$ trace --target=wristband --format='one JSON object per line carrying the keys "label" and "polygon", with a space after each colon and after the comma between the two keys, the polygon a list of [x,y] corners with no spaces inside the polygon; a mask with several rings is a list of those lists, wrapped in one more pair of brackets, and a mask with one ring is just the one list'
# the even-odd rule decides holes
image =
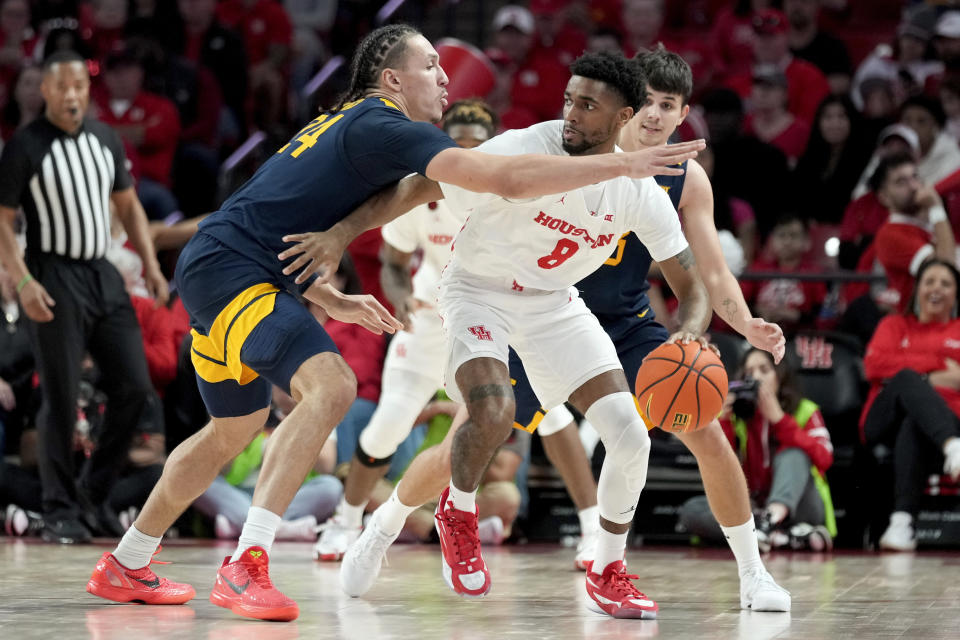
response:
{"label": "wristband", "polygon": [[947,215],[943,205],[935,205],[928,210],[928,221],[932,226],[940,222],[947,221]]}
{"label": "wristband", "polygon": [[16,291],[18,295],[20,294],[23,289],[29,282],[33,280],[33,276],[28,272],[19,282],[16,287]]}

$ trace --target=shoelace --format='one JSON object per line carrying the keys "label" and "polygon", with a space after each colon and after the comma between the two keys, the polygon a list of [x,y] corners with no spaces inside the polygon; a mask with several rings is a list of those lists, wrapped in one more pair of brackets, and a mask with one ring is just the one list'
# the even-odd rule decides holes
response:
{"label": "shoelace", "polygon": [[358,539],[357,544],[363,545],[354,558],[369,557],[382,556],[382,561],[386,566],[390,566],[386,553],[392,541],[391,536],[384,535],[375,527],[368,526],[370,529],[370,535],[366,536],[366,541],[363,535]]}
{"label": "shoelace", "polygon": [[435,514],[435,518],[444,523],[449,527],[457,562],[463,563],[479,556],[475,551],[480,545],[478,533],[475,528],[469,527],[467,523],[452,515],[448,515],[445,510],[440,514]]}
{"label": "shoelace", "polygon": [[249,568],[247,569],[252,581],[254,582],[263,589],[273,589],[272,581],[269,576],[267,564],[264,562],[252,562],[246,566]]}
{"label": "shoelace", "polygon": [[612,589],[619,594],[646,599],[645,594],[638,590],[631,580],[639,579],[639,576],[621,572],[613,574],[608,580]]}

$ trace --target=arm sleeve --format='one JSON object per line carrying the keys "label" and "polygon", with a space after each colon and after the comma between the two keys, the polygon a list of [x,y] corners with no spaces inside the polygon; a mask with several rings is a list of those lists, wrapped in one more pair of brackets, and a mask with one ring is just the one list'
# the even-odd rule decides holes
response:
{"label": "arm sleeve", "polygon": [[385,225],[381,229],[383,240],[396,249],[405,253],[413,253],[420,245],[417,231],[422,216],[427,205],[421,205],[404,214]]}
{"label": "arm sleeve", "polygon": [[878,325],[867,347],[864,359],[864,370],[866,378],[872,383],[879,383],[892,377],[905,368],[925,373],[942,368],[943,364],[941,358],[934,353],[902,348],[901,343],[907,335],[907,328],[902,316],[886,316]]}
{"label": "arm sleeve", "polygon": [[658,262],[674,257],[689,246],[680,226],[679,217],[669,197],[656,183],[652,178],[632,181],[639,194],[638,200],[634,202],[631,208],[632,222],[631,227],[641,241],[646,247],[653,259]]}
{"label": "arm sleeve", "polygon": [[114,180],[112,190],[115,192],[124,190],[132,186],[133,182],[130,174],[127,168],[127,160],[122,141],[119,135],[111,128],[104,126],[102,140],[108,147],[113,155],[114,163]]}
{"label": "arm sleeve", "polygon": [[822,415],[817,409],[802,428],[797,423],[793,416],[787,415],[773,426],[773,430],[780,445],[778,451],[792,447],[801,448],[810,458],[812,463],[819,471],[824,472],[833,464],[833,446]]}
{"label": "arm sleeve", "polygon": [[23,145],[23,135],[16,135],[4,146],[0,160],[0,205],[13,209],[20,207],[22,197],[30,177],[31,167],[30,159]]}

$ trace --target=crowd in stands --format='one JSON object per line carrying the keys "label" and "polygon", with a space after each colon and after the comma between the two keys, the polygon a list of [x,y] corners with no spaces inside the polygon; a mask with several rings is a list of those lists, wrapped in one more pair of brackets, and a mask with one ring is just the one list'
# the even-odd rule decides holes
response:
{"label": "crowd in stands", "polygon": [[[945,482],[960,476],[960,327],[957,323],[956,234],[960,228],[960,7],[950,2],[881,0],[518,0],[517,4],[481,3],[484,39],[470,43],[493,77],[483,99],[499,114],[501,131],[560,117],[570,64],[583,51],[618,51],[628,56],[662,43],[685,58],[695,72],[692,108],[677,137],[708,139],[699,159],[713,183],[716,222],[727,257],[755,313],[782,326],[790,339],[813,332],[849,334],[859,346],[869,398],[860,427],[864,447],[889,446],[896,478],[893,515],[881,542],[888,548],[909,549],[917,544],[911,526],[927,475],[945,466]],[[74,50],[86,59],[92,81],[89,114],[119,133],[165,274],[169,279],[179,249],[223,197],[223,164],[254,133],[266,134],[264,157],[292,135],[320,96],[340,90],[336,73],[318,95],[311,86],[328,61],[351,50],[373,23],[379,3],[323,0],[0,0],[0,137],[4,143],[44,112],[41,62],[55,51]],[[753,413],[741,415],[729,401],[723,426],[742,460],[757,505],[775,524],[759,520],[771,545],[827,547],[837,528],[827,484],[838,429],[856,430],[856,424],[829,424],[783,366],[774,366],[762,352],[749,352],[730,374],[766,379]],[[139,322],[153,390],[124,470],[103,511],[87,522],[94,533],[115,534],[126,526],[158,477],[165,455],[207,421],[190,365],[189,319],[177,299],[157,308],[147,295],[141,259],[117,224],[108,257],[122,275]],[[18,308],[16,284],[0,267],[0,441],[0,506],[8,535],[32,535],[43,529],[35,425],[43,397],[24,315]],[[316,312],[358,377],[358,398],[285,517],[284,538],[310,539],[341,497],[339,481],[379,398],[386,339]],[[269,437],[258,438],[197,503],[196,515],[177,523],[185,534],[235,535],[250,502],[247,491]],[[338,276],[343,291],[372,293],[393,309],[380,284],[383,240],[376,229],[355,240]],[[89,360],[82,376],[74,450],[77,470],[89,455],[109,399],[99,385],[103,373]],[[441,402],[426,407],[417,429],[399,451],[387,480],[395,480],[415,453],[436,440],[437,420],[453,410]],[[487,539],[508,537],[524,497],[489,492]],[[707,540],[720,532],[703,501],[693,498],[681,511],[681,526]],[[471,2],[403,2],[393,18],[418,16],[432,39],[430,14]],[[524,444],[506,474],[522,487],[530,445]],[[659,320],[671,327],[671,295],[662,284]],[[430,519],[411,518],[411,539],[429,538]],[[294,401],[277,391],[273,411],[281,417]],[[450,72],[451,96],[474,82]],[[812,468],[790,457],[797,448],[806,452]],[[730,332],[718,319],[710,330]]]}

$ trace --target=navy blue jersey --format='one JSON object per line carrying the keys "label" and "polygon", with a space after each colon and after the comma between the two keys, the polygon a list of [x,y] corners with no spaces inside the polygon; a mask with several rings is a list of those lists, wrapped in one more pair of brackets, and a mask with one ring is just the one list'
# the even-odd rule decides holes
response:
{"label": "navy blue jersey", "polygon": [[[579,282],[576,286],[589,309],[597,316],[622,316],[651,313],[646,310],[650,302],[646,293],[649,286],[647,277],[652,259],[646,248],[634,233],[630,232],[620,238],[610,258],[597,270]],[[676,176],[655,176],[656,181],[667,193],[674,205],[678,210],[686,173]],[[680,166],[686,169],[686,161]]]}
{"label": "navy blue jersey", "polygon": [[436,153],[457,145],[439,128],[424,122],[413,122],[390,101],[380,98],[367,98],[346,105],[338,113],[318,117],[307,125],[260,167],[253,177],[224,202],[220,210],[200,223],[200,229],[234,250],[252,259],[289,285],[294,277],[283,276],[276,256],[290,245],[281,240],[287,234],[327,230],[379,190],[414,172],[423,174]]}

